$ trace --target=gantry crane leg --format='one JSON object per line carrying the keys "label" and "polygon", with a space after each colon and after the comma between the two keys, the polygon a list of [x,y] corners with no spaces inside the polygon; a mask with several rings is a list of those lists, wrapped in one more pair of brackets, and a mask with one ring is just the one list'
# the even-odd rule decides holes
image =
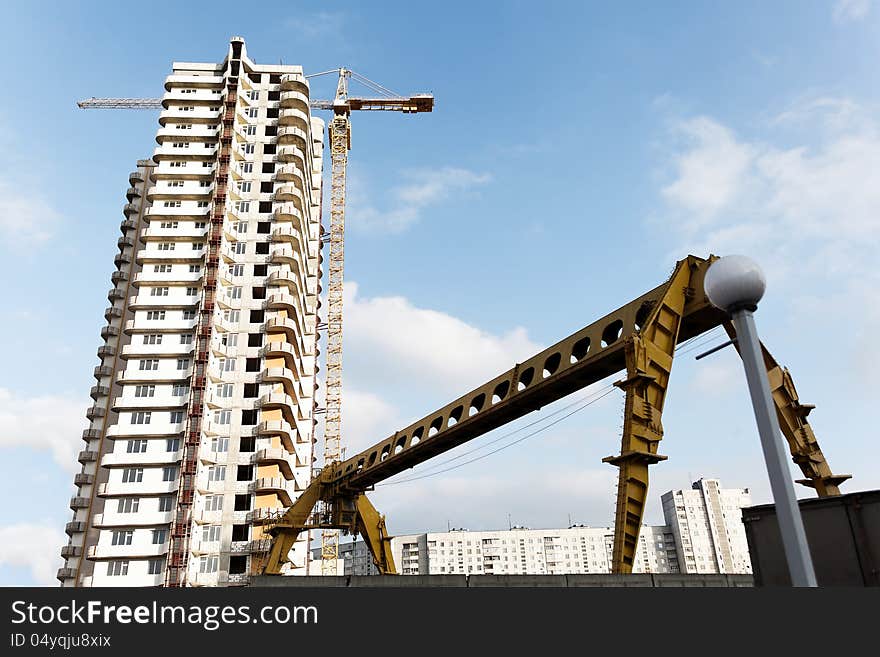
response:
{"label": "gantry crane leg", "polygon": [[267,574],[280,574],[282,565],[287,561],[287,555],[292,548],[297,538],[304,528],[315,506],[320,498],[321,488],[320,482],[314,480],[286,511],[279,521],[268,531],[274,538],[265,565],[261,571]]}
{"label": "gantry crane leg", "polygon": [[691,271],[688,262],[683,261],[672,276],[664,294],[654,307],[646,312],[647,316],[636,334],[628,338],[625,351],[627,372],[627,378],[615,384],[625,391],[624,424],[620,455],[602,460],[619,468],[612,561],[612,573],[630,573],[633,567],[648,491],[648,466],[667,458],[658,453],[658,446],[663,434],[661,416],[685,304],[692,291],[690,284]]}
{"label": "gantry crane leg", "polygon": [[357,511],[357,519],[356,526],[358,531],[364,539],[380,574],[397,574],[391,548],[391,538],[387,533],[384,516],[379,513],[365,495],[361,494],[357,499],[356,505]]}
{"label": "gantry crane leg", "polygon": [[[787,368],[780,366],[762,343],[762,353],[772,395],[781,431],[788,444],[793,461],[799,466],[805,477],[797,482],[814,489],[819,497],[839,495],[839,485],[852,475],[836,475],[832,473],[807,418],[815,406],[800,403],[792,378]],[[736,340],[736,330],[730,322],[724,322],[724,327],[731,339]]]}

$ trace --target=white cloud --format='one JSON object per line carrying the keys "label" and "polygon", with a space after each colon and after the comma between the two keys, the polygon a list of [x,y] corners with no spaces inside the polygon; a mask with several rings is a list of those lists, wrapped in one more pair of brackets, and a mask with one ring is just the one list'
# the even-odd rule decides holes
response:
{"label": "white cloud", "polygon": [[342,429],[346,456],[350,456],[370,446],[381,438],[394,432],[402,424],[396,407],[390,404],[377,394],[361,391],[348,386],[345,388],[342,409],[343,418]]}
{"label": "white cloud", "polygon": [[388,209],[380,210],[372,205],[362,187],[357,174],[350,176],[349,202],[346,219],[352,227],[370,231],[398,233],[418,222],[424,210],[443,201],[457,193],[463,193],[477,186],[485,184],[491,179],[490,175],[454,167],[444,167],[439,169],[423,169],[406,171],[401,174],[404,183],[395,187],[390,190],[390,203]]}
{"label": "white cloud", "polygon": [[361,363],[364,383],[376,379],[379,372],[384,380],[406,381],[423,389],[440,389],[446,392],[462,392],[513,366],[516,360],[527,358],[539,350],[539,346],[530,340],[524,327],[516,327],[500,335],[492,334],[445,313],[417,307],[403,297],[360,297],[356,283],[346,282],[345,289],[346,358]]}
{"label": "white cloud", "polygon": [[676,128],[690,146],[674,158],[677,171],[677,179],[663,190],[664,196],[671,202],[681,206],[691,213],[695,223],[700,224],[709,221],[728,205],[739,189],[753,156],[752,150],[749,145],[740,143],[728,128],[706,117],[699,117],[679,124]]}
{"label": "white cloud", "polygon": [[[58,586],[54,571],[60,566],[59,548],[68,542],[63,532],[56,527],[34,524],[18,524],[0,527],[0,564],[16,568],[28,568],[37,585],[48,586]],[[30,585],[24,582],[8,582],[8,585]]]}
{"label": "white cloud", "polygon": [[[880,225],[880,128],[875,117],[868,121],[866,110],[849,100],[825,98],[807,102],[779,116],[773,123],[799,121],[815,127],[817,142],[785,148],[758,141],[739,141],[729,128],[706,116],[682,122],[683,132],[696,138],[670,156],[670,163],[677,176],[662,192],[673,210],[679,212],[673,222],[693,252],[721,252],[744,251],[772,254],[775,259],[786,250],[794,252],[800,242],[815,241],[822,269],[828,268],[827,253],[853,250],[875,241]],[[792,254],[782,260],[792,261]]]}
{"label": "white cloud", "polygon": [[21,397],[4,388],[0,388],[0,447],[27,447],[39,450],[49,450],[56,463],[72,473],[80,470],[75,456],[83,444],[79,436],[81,429],[85,422],[83,405],[67,398],[53,395],[47,395],[36,397]]}
{"label": "white cloud", "polygon": [[832,15],[835,22],[839,24],[861,20],[865,18],[871,10],[872,0],[837,0],[832,9]]}
{"label": "white cloud", "polygon": [[320,39],[329,39],[342,36],[343,27],[346,19],[345,14],[340,12],[319,11],[310,13],[302,13],[286,21],[287,26],[296,37],[309,40]]}
{"label": "white cloud", "polygon": [[0,233],[7,244],[24,245],[44,242],[51,238],[61,219],[61,215],[46,201],[34,195],[23,192],[16,186],[0,181]]}

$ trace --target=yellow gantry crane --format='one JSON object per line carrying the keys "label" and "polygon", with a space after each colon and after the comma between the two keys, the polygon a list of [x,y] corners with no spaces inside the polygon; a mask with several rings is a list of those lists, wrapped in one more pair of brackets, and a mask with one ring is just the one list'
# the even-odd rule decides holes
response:
{"label": "yellow gantry crane", "polygon": [[[344,243],[347,159],[351,144],[350,112],[355,111],[396,111],[406,113],[432,112],[434,102],[433,94],[421,94],[404,97],[347,68],[339,68],[305,76],[311,78],[332,74],[339,74],[334,100],[310,100],[310,108],[317,110],[331,110],[334,115],[328,125],[328,135],[331,157],[331,181],[329,239],[329,276],[327,322],[327,375],[325,389],[324,463],[325,468],[339,462],[343,455],[341,435],[343,293],[344,261]],[[161,98],[92,98],[77,102],[80,109],[159,109],[163,107]],[[322,574],[335,574],[339,552],[339,533],[337,529],[327,528],[322,531]],[[349,97],[348,86],[350,78],[369,88],[377,95],[373,97]]]}
{"label": "yellow gantry crane", "polygon": [[[715,258],[690,256],[678,262],[669,280],[609,314],[345,461],[327,464],[269,532],[274,537],[263,573],[278,574],[298,534],[307,529],[339,529],[362,535],[381,574],[396,572],[384,519],[367,499],[365,493],[378,483],[624,369],[625,377],[613,384],[625,393],[624,420],[620,454],[602,459],[619,469],[612,561],[612,573],[631,573],[647,498],[649,466],[666,459],[657,452],[663,431],[661,419],[676,346],[722,325],[732,339],[736,333],[726,314],[709,303],[703,288],[705,273]],[[762,346],[764,361],[780,427],[794,461],[806,477],[798,482],[815,489],[820,497],[839,494],[839,486],[850,475],[834,475],[830,469],[806,417],[814,406],[801,404],[789,372]],[[711,439],[711,427],[707,427],[706,438]],[[312,513],[318,504],[323,510]]]}

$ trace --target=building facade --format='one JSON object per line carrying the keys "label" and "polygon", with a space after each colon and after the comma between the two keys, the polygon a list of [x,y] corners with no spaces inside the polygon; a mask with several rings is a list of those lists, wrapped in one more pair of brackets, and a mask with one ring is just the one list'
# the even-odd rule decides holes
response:
{"label": "building facade", "polygon": [[[321,271],[320,234],[323,121],[310,115],[308,83],[299,66],[257,65],[248,58],[243,39],[234,36],[223,63],[175,63],[166,81],[155,152],[131,174],[109,299],[92,397],[71,507],[73,512],[58,578],[64,586],[208,586],[245,583],[265,555],[264,523],[292,502],[310,482],[314,452],[317,327]],[[308,537],[305,533],[291,552],[293,574],[308,570]]]}
{"label": "building facade", "polygon": [[[521,527],[509,530],[472,532],[466,530],[399,536],[392,539],[392,551],[399,574],[577,574],[610,573],[613,547],[613,528],[574,525],[566,529],[548,529],[534,530]],[[741,509],[752,504],[748,489],[722,489],[718,479],[700,479],[688,490],[669,491],[661,497],[666,526],[642,526],[633,573],[703,573],[748,574],[752,572]],[[341,543],[337,575],[372,575],[379,574],[363,541]],[[320,549],[313,550],[314,572],[319,570]]]}
{"label": "building facade", "polygon": [[752,573],[751,563],[741,509],[752,504],[749,489],[722,489],[719,479],[701,479],[693,483],[691,490],[676,490],[667,492],[661,499],[665,521],[675,537],[681,573],[711,573],[734,574]]}

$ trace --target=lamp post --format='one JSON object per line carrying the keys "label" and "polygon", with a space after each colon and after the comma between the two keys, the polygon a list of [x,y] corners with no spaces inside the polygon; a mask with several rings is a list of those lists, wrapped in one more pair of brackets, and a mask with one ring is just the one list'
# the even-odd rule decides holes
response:
{"label": "lamp post", "polygon": [[710,266],[705,276],[704,287],[707,296],[712,304],[729,313],[735,328],[740,354],[742,359],[769,477],[785,553],[793,587],[816,587],[817,583],[801,517],[772,398],[753,314],[766,289],[766,280],[759,266],[746,256],[732,255],[718,259]]}

